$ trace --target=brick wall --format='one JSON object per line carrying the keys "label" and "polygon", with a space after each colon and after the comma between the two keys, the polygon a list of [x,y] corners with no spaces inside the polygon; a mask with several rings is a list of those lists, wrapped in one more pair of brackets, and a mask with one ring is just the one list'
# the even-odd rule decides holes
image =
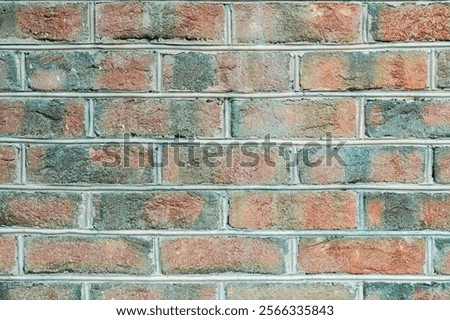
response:
{"label": "brick wall", "polygon": [[0,1],[0,299],[450,299],[450,95],[450,1],[417,2],[361,1],[226,1]]}

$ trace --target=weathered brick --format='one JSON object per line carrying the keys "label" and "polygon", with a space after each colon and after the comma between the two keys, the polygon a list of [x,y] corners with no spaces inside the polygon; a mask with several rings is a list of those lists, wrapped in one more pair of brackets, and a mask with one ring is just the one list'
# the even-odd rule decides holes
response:
{"label": "weathered brick", "polygon": [[93,284],[91,288],[91,298],[95,300],[214,300],[216,297],[216,290],[214,285],[208,284],[140,284],[134,283],[107,284]]}
{"label": "weathered brick", "polygon": [[32,192],[34,193],[1,191],[0,194],[0,225],[11,226],[34,227],[52,228],[77,227],[77,221],[81,208],[81,196],[76,194]]}
{"label": "weathered brick", "polygon": [[434,259],[434,268],[436,273],[445,275],[450,274],[450,240],[443,238],[439,238],[435,240],[435,247],[433,251]]}
{"label": "weathered brick", "polygon": [[360,14],[360,7],[356,4],[332,3],[303,4],[299,3],[240,3],[233,5],[234,33],[234,37],[237,42],[252,43],[257,43],[312,42],[335,42],[340,43],[359,42]]}
{"label": "weathered brick", "polygon": [[224,184],[277,184],[288,183],[289,177],[284,155],[280,155],[281,151],[278,152],[273,149],[250,146],[239,146],[235,145],[221,146],[217,144],[211,143],[203,146],[194,146],[166,147],[163,151],[164,155],[163,180],[166,184],[203,184],[207,183]]}
{"label": "weathered brick", "polygon": [[107,3],[97,4],[97,29],[100,38],[125,40],[134,39],[161,40],[205,40],[213,42],[223,42],[224,38],[225,22],[225,9],[222,4],[206,3],[201,3],[139,2],[115,2]]}
{"label": "weathered brick", "polygon": [[11,183],[15,181],[17,174],[16,169],[17,171],[17,148],[10,146],[0,145],[0,183]]}
{"label": "weathered brick", "polygon": [[81,300],[81,284],[47,283],[16,282],[0,283],[0,299],[3,300]]}
{"label": "weathered brick", "polygon": [[108,229],[211,229],[219,228],[219,215],[220,211],[219,198],[218,194],[209,192],[205,193],[183,192],[162,192],[160,193],[105,193],[94,195],[94,203],[95,213],[94,227],[99,230]]}
{"label": "weathered brick", "polygon": [[71,42],[76,41],[80,42],[88,40],[87,4],[74,4],[63,3],[51,4],[40,3],[38,4],[27,4],[23,5],[14,3],[1,6],[0,11],[7,17],[1,21],[2,30],[0,33],[0,38],[10,38],[12,37],[25,40],[33,40],[66,41]]}
{"label": "weathered brick", "polygon": [[134,136],[181,137],[191,137],[195,136],[204,137],[221,137],[223,129],[223,104],[221,100],[187,99],[180,100],[178,99],[115,99],[113,100],[100,100],[96,102],[95,127],[95,131],[98,136],[122,136],[122,134],[129,134]]}
{"label": "weathered brick", "polygon": [[211,54],[205,53],[190,52],[170,55],[164,55],[163,70],[163,75],[164,89],[172,91],[202,91],[225,92],[229,91],[246,92],[255,92],[286,91],[290,89],[289,69],[290,59],[288,53],[276,52],[235,52]]}
{"label": "weathered brick", "polygon": [[374,41],[445,41],[450,40],[450,31],[448,27],[450,23],[450,6],[446,3],[439,3],[423,5],[417,4],[411,4],[393,5],[381,3],[370,3],[368,9],[371,21],[370,33]]}
{"label": "weathered brick", "polygon": [[59,273],[63,272],[84,273],[113,273],[136,274],[148,274],[152,272],[153,268],[150,252],[151,252],[151,243],[145,242],[140,240],[124,238],[72,237],[33,237],[25,239],[25,272],[30,273]]}
{"label": "weathered brick", "polygon": [[231,106],[232,128],[232,136],[240,138],[246,138],[253,137],[262,138],[269,134],[273,138],[320,138],[325,137],[328,132],[335,137],[356,137],[356,104],[354,100],[276,100],[258,99],[256,100],[232,100]]}
{"label": "weathered brick", "polygon": [[16,241],[14,237],[7,237],[1,236],[0,239],[0,275],[10,275],[15,273],[16,261]]}
{"label": "weathered brick", "polygon": [[450,287],[448,283],[395,283],[378,282],[374,283],[366,283],[364,286],[364,299],[369,300],[446,300],[450,299]]}
{"label": "weathered brick", "polygon": [[425,167],[424,163],[425,153],[425,148],[417,147],[344,147],[336,149],[323,147],[321,148],[305,148],[300,152],[299,167],[299,174],[301,182],[307,184],[357,183],[380,182],[419,183],[424,180],[424,173]]}
{"label": "weathered brick", "polygon": [[365,110],[365,116],[366,136],[373,138],[391,137],[402,138],[440,138],[450,136],[450,102],[446,101],[426,100],[415,101],[395,100],[370,100],[366,103]]}
{"label": "weathered brick", "polygon": [[18,58],[15,53],[9,52],[0,52],[0,91],[19,90],[20,86],[18,76],[18,72],[19,68],[18,63]]}
{"label": "weathered brick", "polygon": [[450,147],[440,147],[434,149],[434,155],[433,174],[434,180],[439,183],[447,184],[450,183]]}
{"label": "weathered brick", "polygon": [[355,299],[356,293],[354,287],[348,285],[336,283],[235,283],[227,285],[226,291],[227,299],[234,300],[350,300]]}
{"label": "weathered brick", "polygon": [[437,87],[440,88],[446,88],[450,87],[450,50],[438,50],[437,53],[437,72],[436,70],[437,78]]}
{"label": "weathered brick", "polygon": [[26,68],[29,80],[29,85],[32,90],[51,91],[84,91],[88,90],[99,91],[105,90],[128,91],[153,91],[153,84],[154,54],[146,51],[138,52],[84,52],[79,51],[61,52],[45,52],[33,52],[28,54],[26,58]]}
{"label": "weathered brick", "polygon": [[383,238],[319,238],[315,239],[300,239],[298,259],[299,270],[308,274],[319,273],[338,273],[361,274],[421,274],[424,272],[425,256],[425,244],[423,239]]}
{"label": "weathered brick", "polygon": [[284,249],[282,243],[273,241],[268,239],[248,238],[224,238],[213,237],[209,238],[181,238],[170,240],[163,240],[161,244],[161,261],[163,273],[168,274],[196,273],[203,274],[207,273],[230,272],[268,273],[275,274],[283,273],[284,267]]}
{"label": "weathered brick", "polygon": [[405,193],[370,193],[365,195],[366,223],[367,227],[371,229],[382,230],[413,230],[428,229],[447,230],[450,226],[450,195],[442,193],[443,194]]}
{"label": "weathered brick", "polygon": [[229,225],[236,228],[251,229],[352,229],[357,227],[357,212],[356,195],[352,192],[339,191],[335,192],[256,192],[235,192],[231,193],[229,220]]}
{"label": "weathered brick", "polygon": [[301,60],[300,76],[301,82],[301,87],[306,90],[357,90],[380,89],[396,89],[411,90],[424,89],[428,86],[427,53],[419,51],[387,51],[383,52],[345,52],[323,53],[312,52],[304,54]]}
{"label": "weathered brick", "polygon": [[84,184],[88,183],[111,184],[144,184],[153,182],[154,177],[153,170],[153,153],[152,149],[142,145],[121,145],[112,143],[101,145],[36,145],[27,147],[27,156],[28,170],[27,174],[29,181],[37,183],[64,184]]}
{"label": "weathered brick", "polygon": [[84,101],[77,99],[2,99],[0,102],[0,135],[16,136],[21,137],[40,137],[44,138],[61,137],[80,137],[84,135]]}

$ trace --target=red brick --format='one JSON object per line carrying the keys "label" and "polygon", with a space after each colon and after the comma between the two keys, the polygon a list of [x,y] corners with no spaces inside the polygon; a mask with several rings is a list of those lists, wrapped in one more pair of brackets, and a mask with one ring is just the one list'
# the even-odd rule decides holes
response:
{"label": "red brick", "polygon": [[[174,147],[165,147],[164,152],[163,179],[166,184],[201,184],[205,183],[224,184],[279,184],[288,182],[288,174],[283,156],[280,156],[275,150],[271,150],[266,157],[262,148],[250,147],[245,150],[236,146],[232,146],[222,149],[222,154],[206,159],[203,153],[204,151],[201,146],[194,147],[193,153],[193,161],[189,161],[189,152],[187,146],[183,146],[176,151]],[[219,149],[211,147],[213,151]]]}
{"label": "red brick", "polygon": [[347,285],[332,283],[291,283],[243,283],[229,284],[226,291],[227,299],[232,300],[351,300],[356,297],[355,288]]}
{"label": "red brick", "polygon": [[301,152],[300,156],[299,173],[301,182],[307,184],[330,184],[334,183],[383,182],[414,183],[421,183],[424,179],[424,174],[425,166],[424,162],[425,156],[425,148],[407,147],[343,147],[336,150],[338,156],[331,158],[331,151],[324,148],[304,148]]}
{"label": "red brick", "polygon": [[446,184],[450,183],[450,148],[446,147],[443,147],[434,149],[434,163],[433,170],[434,172],[433,176],[436,182]]}
{"label": "red brick", "polygon": [[424,229],[447,230],[450,226],[450,196],[445,193],[390,193],[385,192],[381,193],[370,193],[365,195],[366,219],[366,224],[368,228],[379,230],[420,230]]}
{"label": "red brick", "polygon": [[10,183],[15,181],[16,175],[16,163],[17,151],[15,147],[9,146],[0,146],[0,183]]}
{"label": "red brick", "polygon": [[288,54],[280,52],[232,52],[212,54],[191,52],[171,55],[165,55],[163,60],[163,75],[164,89],[172,91],[202,91],[225,92],[231,91],[242,92],[259,92],[286,91],[290,89],[289,69],[290,59]]}
{"label": "red brick", "polygon": [[103,193],[93,196],[93,200],[95,211],[94,228],[98,230],[112,230],[117,229],[121,230],[140,229],[215,229],[219,227],[220,202],[218,193],[208,192],[162,192],[140,193],[110,193]]}
{"label": "red brick", "polygon": [[82,100],[72,99],[4,99],[0,101],[0,134],[4,134],[9,136],[52,137],[81,137],[84,133],[84,105]]}
{"label": "red brick", "polygon": [[214,285],[208,284],[136,284],[123,283],[119,284],[92,284],[91,297],[95,300],[191,300],[212,300],[216,299],[216,290]]}
{"label": "red brick", "polygon": [[234,36],[237,42],[252,43],[262,43],[267,42],[272,43],[295,42],[335,42],[339,43],[356,42],[359,40],[360,16],[360,7],[356,4],[330,3],[309,4],[295,3],[251,3],[239,4],[233,5],[234,30]]}
{"label": "red brick", "polygon": [[15,238],[11,237],[0,237],[0,274],[6,275],[10,275],[15,273],[16,259],[16,242]]}
{"label": "red brick", "polygon": [[87,40],[87,6],[82,4],[58,4],[56,5],[29,4],[16,6],[16,22],[21,38],[32,38],[38,40],[63,41],[83,41]]}
{"label": "red brick", "polygon": [[122,136],[124,133],[139,136],[148,136],[177,137],[184,136],[191,137],[195,136],[202,137],[219,137],[222,135],[223,109],[222,102],[218,100],[198,100],[148,99],[144,100],[138,99],[115,99],[97,101],[96,112],[95,132],[100,136]]}
{"label": "red brick", "polygon": [[424,89],[428,86],[427,55],[425,52],[413,51],[406,52],[394,51],[388,52],[372,52],[368,53],[358,52],[312,53],[307,53],[302,57],[300,74],[301,84],[302,88],[308,90],[357,90],[380,89],[396,89],[411,90]]}
{"label": "red brick", "polygon": [[81,285],[77,284],[44,283],[34,283],[10,282],[8,283],[4,283],[0,288],[0,299],[5,300],[81,300]]}
{"label": "red brick", "polygon": [[80,211],[81,197],[77,195],[58,193],[40,193],[10,192],[0,192],[0,224],[9,226],[36,227],[51,228],[74,227],[78,226],[77,221]]}
{"label": "red brick", "polygon": [[424,5],[414,4],[403,4],[399,6],[395,6],[387,4],[375,4],[373,3],[369,5],[369,12],[372,20],[371,29],[371,35],[375,41],[445,41],[450,40],[450,30],[447,28],[450,23],[450,6],[445,3],[440,3]]}
{"label": "red brick", "polygon": [[424,270],[425,256],[424,239],[380,238],[343,238],[327,239],[319,238],[317,239],[304,239],[300,241],[298,260],[299,270],[308,274],[317,273],[338,273],[361,274],[423,274]]}
{"label": "red brick", "polygon": [[25,245],[25,271],[28,273],[59,273],[63,272],[84,273],[114,273],[137,274],[147,274],[151,273],[153,269],[149,255],[150,251],[150,244],[142,241],[127,239],[122,239],[78,237],[40,237],[27,239]]}
{"label": "red brick", "polygon": [[201,274],[223,272],[277,273],[282,273],[284,268],[283,246],[276,242],[267,239],[245,238],[181,238],[170,240],[163,240],[161,247],[161,257],[162,269],[165,274],[199,273]]}
{"label": "red brick", "polygon": [[105,3],[97,5],[98,16],[97,25],[100,37],[119,39],[140,39],[159,40],[163,39],[174,40],[204,40],[218,42],[223,41],[224,37],[225,21],[225,10],[223,4],[203,3],[169,3],[171,2],[151,3],[130,2],[124,3],[117,2],[113,3]]}
{"label": "red brick", "polygon": [[342,192],[305,192],[301,193],[271,192],[233,192],[231,196],[229,222],[232,227],[247,229],[351,229],[356,228],[357,222],[357,212],[356,195],[352,192]]}
{"label": "red brick", "polygon": [[262,99],[260,100],[233,100],[231,105],[232,113],[232,132],[233,136],[241,138],[255,137],[262,138],[269,134],[273,138],[320,138],[325,137],[327,133],[331,133],[335,137],[356,137],[356,104],[354,100],[274,100]]}
{"label": "red brick", "polygon": [[86,51],[80,52],[76,51],[64,52],[59,52],[55,51],[49,52],[34,52],[27,55],[27,63],[26,67],[29,80],[29,85],[32,90],[51,91],[100,91],[104,90],[109,91],[115,90],[120,91],[142,91],[147,92],[153,90],[153,84],[154,54],[146,51],[140,52],[106,52]]}

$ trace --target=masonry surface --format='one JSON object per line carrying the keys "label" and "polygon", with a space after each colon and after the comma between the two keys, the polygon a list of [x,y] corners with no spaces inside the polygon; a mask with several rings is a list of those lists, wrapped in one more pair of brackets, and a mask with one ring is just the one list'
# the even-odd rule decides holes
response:
{"label": "masonry surface", "polygon": [[[417,2],[365,1],[83,1],[0,1],[0,299],[450,299],[450,1]],[[262,144],[268,137],[284,147],[267,150]],[[250,153],[268,161],[251,162]],[[184,166],[175,162],[185,158]],[[331,135],[332,147],[326,146]]]}

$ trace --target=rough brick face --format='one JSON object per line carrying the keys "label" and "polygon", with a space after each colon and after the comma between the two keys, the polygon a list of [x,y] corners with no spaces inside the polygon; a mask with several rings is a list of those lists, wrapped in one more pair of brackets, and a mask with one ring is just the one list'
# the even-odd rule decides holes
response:
{"label": "rough brick face", "polygon": [[0,183],[13,183],[16,178],[16,174],[17,167],[16,169],[17,151],[15,147],[9,146],[0,145]]}
{"label": "rough brick face", "polygon": [[81,284],[75,284],[43,283],[13,282],[0,283],[0,299],[3,300],[81,300]]}
{"label": "rough brick face", "polygon": [[[360,7],[356,4],[328,3],[314,4],[280,3],[246,3],[233,5],[233,14],[235,29],[234,36],[237,42],[252,43],[272,43],[295,42],[337,42],[341,43],[356,42],[359,40],[359,32],[360,22],[357,17],[360,15]],[[266,23],[261,23],[261,21],[266,21]]]}
{"label": "rough brick face", "polygon": [[202,149],[198,146],[178,148],[168,147],[164,149],[163,181],[167,184],[239,184],[243,185],[248,184],[280,184],[287,183],[288,179],[288,173],[284,156],[273,150],[249,146],[241,148],[237,146],[221,147],[216,144],[209,144],[206,149]]}
{"label": "rough brick face", "polygon": [[135,99],[115,99],[113,100],[103,100],[97,101],[96,110],[95,133],[100,136],[122,136],[122,134],[128,134],[138,136],[171,137],[191,137],[195,136],[206,137],[221,137],[223,129],[223,103],[219,100],[197,100],[161,99],[149,99],[145,100]]}
{"label": "rough brick face", "polygon": [[209,284],[149,284],[151,285],[137,284],[94,284],[91,289],[91,295],[93,299],[98,300],[185,300],[189,299],[196,300],[211,300],[216,299],[216,290],[214,286]]}
{"label": "rough brick face", "polygon": [[372,23],[370,33],[375,41],[443,41],[450,40],[450,30],[447,29],[450,22],[450,6],[446,3],[439,3],[426,5],[410,4],[404,4],[397,6],[386,4],[379,4],[371,3],[369,6],[369,11]]}
{"label": "rough brick face", "polygon": [[54,228],[73,227],[77,227],[77,220],[81,210],[81,198],[79,195],[59,193],[35,193],[13,192],[0,192],[0,224],[8,226],[37,227]]}
{"label": "rough brick face", "polygon": [[446,275],[450,274],[450,240],[443,238],[435,240],[434,257],[434,269],[437,274]]}
{"label": "rough brick face", "polygon": [[417,283],[413,284],[409,283],[380,283],[367,283],[364,287],[364,299],[371,300],[448,300],[450,297],[450,288],[448,283]]}
{"label": "rough brick face", "polygon": [[5,91],[12,90],[10,91],[18,90],[20,86],[18,79],[18,72],[19,68],[18,63],[18,58],[15,53],[9,52],[0,52],[0,91]]}
{"label": "rough brick face", "polygon": [[52,237],[33,238],[26,239],[25,248],[26,252],[25,265],[25,271],[28,273],[58,273],[70,271],[77,273],[113,273],[136,274],[147,274],[151,273],[153,269],[152,262],[149,256],[150,250],[150,243],[132,239],[73,237],[58,238]]}
{"label": "rough brick face", "polygon": [[[17,34],[13,33],[17,38],[56,41],[83,41],[87,40],[87,5],[83,4],[67,4],[45,5],[39,4],[35,5],[26,4],[28,5],[12,5],[3,8],[4,12],[11,17],[15,24],[7,27],[13,28],[17,28]],[[3,37],[11,36],[6,31]]]}
{"label": "rough brick face", "polygon": [[15,238],[7,236],[3,237],[0,237],[0,275],[10,275],[15,273],[16,259],[16,242]]}
{"label": "rough brick face", "polygon": [[253,137],[262,138],[269,134],[273,138],[281,138],[324,137],[328,132],[335,137],[354,137],[356,134],[356,103],[352,100],[266,100],[233,100],[231,105],[232,115],[232,132],[233,136],[241,138],[248,138]]}
{"label": "rough brick face", "polygon": [[41,137],[45,138],[58,137],[80,137],[84,135],[84,101],[76,99],[2,99],[0,102],[0,134],[22,137]]}
{"label": "rough brick face", "polygon": [[0,299],[143,299],[450,299],[450,281],[444,281],[450,274],[450,97],[450,1],[313,0],[269,1],[257,0],[209,1],[135,0],[13,1],[0,1],[0,248]]}
{"label": "rough brick face", "polygon": [[94,145],[77,145],[73,146],[61,145],[32,146],[27,149],[28,179],[36,183],[65,184],[84,184],[88,183],[111,184],[125,183],[140,184],[152,183],[154,177],[153,170],[153,150],[143,145],[132,145],[106,144],[102,146]]}
{"label": "rough brick face", "polygon": [[424,179],[424,165],[425,149],[413,147],[346,147],[335,149],[333,154],[333,148],[306,148],[301,151],[299,162],[299,173],[301,182],[307,184],[355,183],[362,182],[387,182],[410,183],[421,183]]}
{"label": "rough brick face", "polygon": [[229,222],[232,227],[246,229],[351,229],[356,228],[356,217],[357,213],[356,200],[356,195],[351,192],[306,192],[302,193],[268,192],[233,192],[231,196]]}
{"label": "rough brick face", "polygon": [[445,230],[450,227],[450,198],[448,194],[436,194],[410,193],[406,194],[400,193],[368,193],[365,197],[366,224],[368,228],[379,230],[409,230],[432,229]]}
{"label": "rough brick face", "polygon": [[59,91],[63,90],[72,91],[83,91],[87,90],[100,91],[104,90],[131,91],[153,91],[153,80],[154,58],[152,53],[148,52],[133,53],[127,52],[74,52],[35,52],[28,54],[26,68],[29,75],[29,85],[31,89],[41,91]]}
{"label": "rough brick face", "polygon": [[434,149],[434,154],[433,175],[436,182],[446,184],[450,183],[450,149],[447,147],[443,147]]}
{"label": "rough brick face", "polygon": [[286,91],[290,89],[289,68],[290,61],[289,55],[281,52],[235,52],[212,54],[191,52],[164,56],[163,74],[164,88],[171,91],[205,91],[224,92],[228,91],[247,92],[257,92]]}
{"label": "rough brick face", "polygon": [[121,194],[117,193],[99,194],[94,197],[95,215],[94,227],[99,230],[106,229],[119,229],[123,230],[132,229],[213,229],[218,227],[219,223],[219,195],[214,193],[172,192],[166,192],[162,193],[145,193]]}
{"label": "rough brick face", "polygon": [[302,88],[306,90],[357,90],[380,89],[397,89],[410,90],[425,89],[428,85],[427,58],[427,53],[418,51],[385,51],[381,52],[372,52],[366,53],[362,52],[308,53],[304,54],[301,60],[301,64],[300,75]]}
{"label": "rough brick face", "polygon": [[333,239],[321,239],[304,239],[300,241],[298,260],[299,270],[308,274],[317,273],[380,274],[420,274],[424,272],[425,254],[424,241],[421,239],[411,239],[391,238],[371,239],[353,238],[345,239],[341,238]]}
{"label": "rough brick face", "polygon": [[182,238],[178,239],[162,241],[161,248],[162,269],[165,274],[194,273],[241,272],[258,273],[282,273],[284,269],[284,249],[282,244],[268,239],[248,238]]}
{"label": "rough brick face", "polygon": [[319,283],[258,283],[254,284],[244,283],[229,284],[226,291],[227,295],[227,299],[234,300],[304,300],[350,300],[355,298],[355,289],[347,285],[328,283],[323,284]]}
{"label": "rough brick face", "polygon": [[372,138],[394,137],[399,138],[441,138],[450,136],[450,103],[447,101],[438,101],[434,100],[420,101],[388,100],[369,100],[365,106],[365,115],[366,135]]}
{"label": "rough brick face", "polygon": [[438,51],[437,52],[437,86],[440,88],[448,88],[450,85],[450,66],[449,62],[450,58],[450,51],[448,50],[440,50]]}
{"label": "rough brick face", "polygon": [[223,4],[203,3],[179,3],[155,2],[151,3],[131,2],[124,3],[118,2],[112,3],[103,3],[97,5],[98,14],[97,27],[99,31],[99,36],[106,39],[110,38],[123,40],[130,39],[165,40],[203,40],[217,42],[221,42],[224,40],[225,20],[225,9]]}

